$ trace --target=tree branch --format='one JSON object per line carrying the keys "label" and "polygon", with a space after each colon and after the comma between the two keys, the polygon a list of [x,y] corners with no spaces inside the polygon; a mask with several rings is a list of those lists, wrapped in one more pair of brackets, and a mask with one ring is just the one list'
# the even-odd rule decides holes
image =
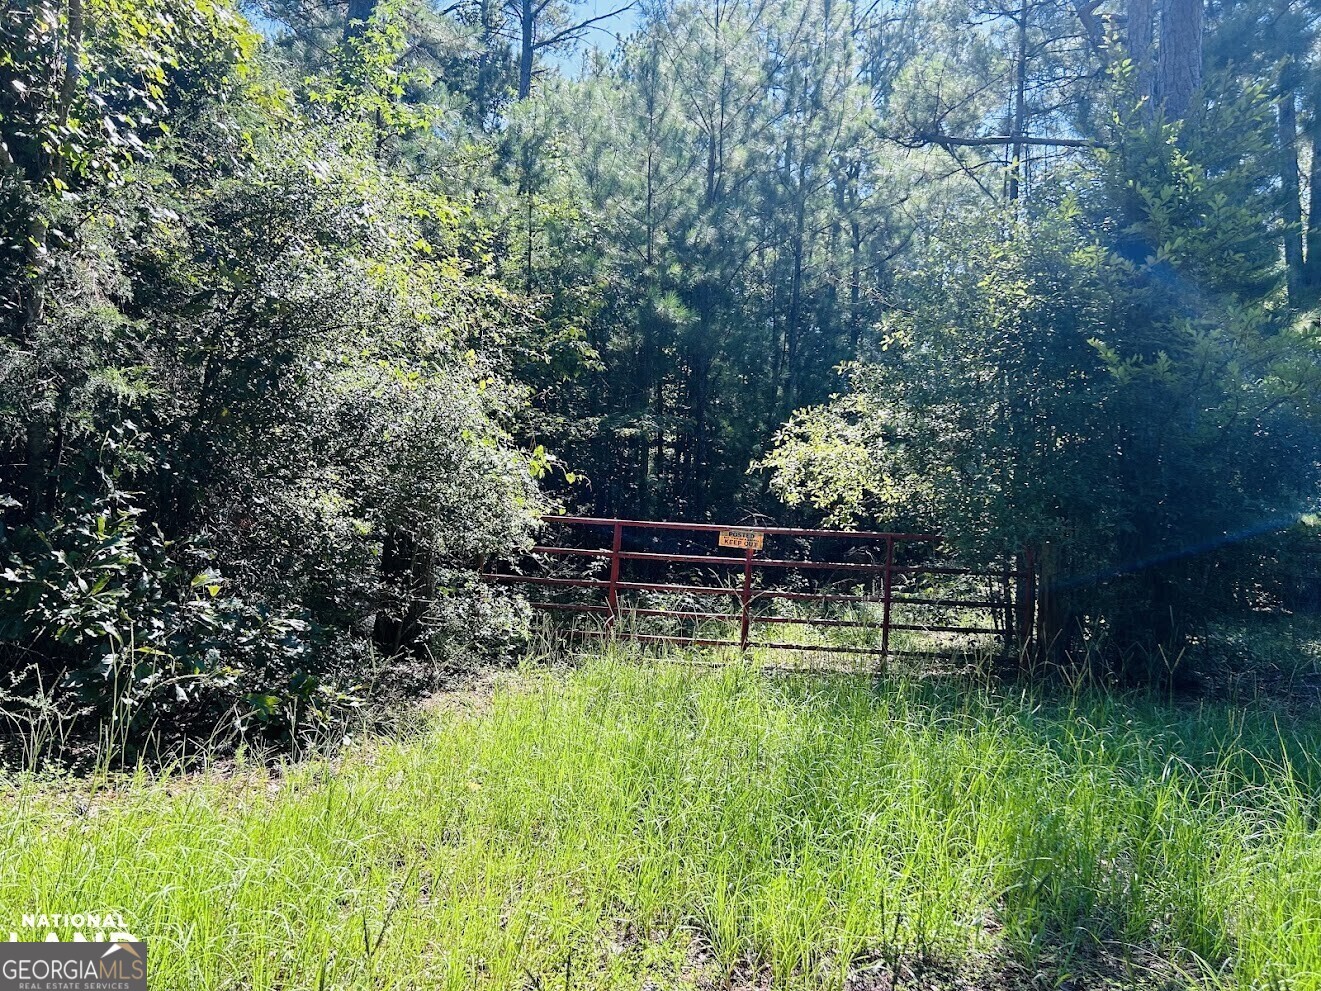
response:
{"label": "tree branch", "polygon": [[[56,119],[61,129],[67,125],[77,87],[81,76],[81,59],[84,25],[83,0],[69,0],[64,74],[61,84],[56,107]],[[62,159],[57,153],[57,159],[52,170],[58,177],[63,174]]]}
{"label": "tree branch", "polygon": [[1102,0],[1073,0],[1073,7],[1092,48],[1098,52],[1103,52],[1105,47],[1105,31],[1104,26],[1095,14],[1101,4]]}
{"label": "tree branch", "polygon": [[917,132],[910,141],[895,140],[910,147],[932,144],[948,147],[952,146],[971,147],[1019,144],[1035,146],[1081,148],[1098,148],[1105,147],[1100,143],[1091,139],[1059,138],[1037,137],[1025,135],[1015,137],[1010,135],[965,137],[951,136],[936,132]]}
{"label": "tree branch", "polygon": [[540,50],[576,36],[594,24],[618,15],[636,6],[638,0],[633,1],[613,11],[593,17],[564,29],[547,39],[535,42],[533,46],[534,51]]}

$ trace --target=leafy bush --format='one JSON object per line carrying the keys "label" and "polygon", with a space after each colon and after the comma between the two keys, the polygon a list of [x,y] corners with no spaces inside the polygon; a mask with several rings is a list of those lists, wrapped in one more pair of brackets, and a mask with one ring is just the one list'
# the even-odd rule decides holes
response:
{"label": "leafy bush", "polygon": [[[382,688],[381,665],[412,673],[395,687],[413,690],[440,663],[457,663],[476,649],[505,649],[520,636],[520,610],[478,586],[473,574],[484,557],[527,542],[538,509],[531,462],[509,439],[526,397],[506,380],[519,306],[463,255],[463,245],[481,242],[460,208],[365,152],[361,124],[319,111],[315,120],[246,57],[252,48],[238,17],[185,19],[183,30],[232,31],[232,45],[208,45],[209,58],[161,78],[135,144],[110,167],[84,162],[56,186],[36,168],[7,173],[46,230],[59,230],[14,278],[0,346],[3,537],[0,541],[0,651],[10,666],[13,698],[56,681],[77,711],[126,720],[133,730],[208,731],[219,722],[286,735]],[[88,7],[94,37],[111,39],[107,72],[132,72],[140,53],[113,48],[119,6]]]}
{"label": "leafy bush", "polygon": [[[1279,306],[1278,267],[1262,236],[1255,163],[1264,152],[1262,107],[1248,96],[1235,131],[1218,118],[1171,126],[1119,121],[1110,151],[1066,185],[1041,214],[975,219],[939,240],[903,280],[903,303],[883,327],[883,344],[871,360],[851,367],[849,394],[826,406],[799,412],[767,461],[781,495],[842,517],[903,515],[946,532],[970,553],[986,558],[1032,550],[1043,568],[1043,644],[1061,654],[1083,645],[1106,652],[1129,673],[1145,674],[1150,653],[1174,657],[1200,623],[1233,605],[1251,606],[1260,574],[1241,544],[1289,526],[1313,505],[1319,474],[1315,412],[1321,389],[1316,327]],[[1215,170],[1197,163],[1214,146],[1220,149]]]}

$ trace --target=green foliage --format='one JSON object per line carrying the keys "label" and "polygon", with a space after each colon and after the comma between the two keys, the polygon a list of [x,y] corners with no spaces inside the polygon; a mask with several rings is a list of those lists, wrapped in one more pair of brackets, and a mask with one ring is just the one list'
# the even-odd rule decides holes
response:
{"label": "green foliage", "polygon": [[[920,512],[925,500],[911,487],[915,476],[894,474],[896,466],[887,449],[897,441],[894,426],[886,424],[887,408],[876,405],[869,391],[859,389],[839,397],[830,404],[797,410],[776,438],[778,444],[757,467],[774,471],[775,493],[789,505],[810,505],[828,524],[846,527],[861,518],[874,517],[893,519],[899,514]],[[867,374],[866,368],[854,367],[855,378]]]}
{"label": "green foliage", "polygon": [[[546,83],[508,117],[509,193],[491,198],[493,222],[506,241],[504,273],[511,283],[544,296],[547,325],[561,358],[543,373],[544,438],[582,472],[567,497],[609,513],[722,518],[772,507],[747,466],[796,406],[825,399],[834,383],[834,366],[850,358],[881,309],[887,261],[917,229],[896,204],[949,190],[925,153],[903,153],[879,139],[873,90],[859,78],[876,68],[867,49],[879,28],[847,4],[739,2],[723,4],[719,18],[700,2],[649,12],[612,61],[597,60],[577,82]],[[580,333],[587,360],[572,363],[571,333]]]}
{"label": "green foliage", "polygon": [[257,37],[235,11],[207,0],[150,0],[146,3],[117,0],[37,0],[6,5],[0,20],[0,201],[0,277],[9,288],[0,298],[0,318],[17,333],[39,306],[49,238],[66,247],[82,214],[75,205],[83,192],[119,182],[132,163],[150,155],[149,142],[169,131],[169,119],[220,97],[253,53]]}
{"label": "green foliage", "polygon": [[[1053,595],[1045,628],[1063,649],[1085,637],[1123,653],[1141,645],[1178,652],[1190,628],[1234,601],[1250,601],[1249,571],[1238,580],[1221,550],[1286,526],[1314,504],[1317,480],[1316,410],[1321,384],[1315,326],[1289,317],[1277,295],[1278,267],[1266,237],[1255,166],[1264,153],[1260,94],[1248,94],[1232,115],[1234,131],[1215,113],[1173,125],[1116,119],[1116,139],[1101,161],[1101,185],[1084,172],[1050,210],[1007,223],[973,220],[919,262],[905,279],[903,312],[885,322],[882,349],[851,376],[852,396],[793,420],[768,461],[783,495],[849,515],[912,515],[986,557],[1032,549],[1044,563]],[[842,436],[867,449],[866,458],[832,459],[828,446]],[[1216,148],[1213,166],[1195,158]]]}
{"label": "green foliage", "polygon": [[[103,503],[78,516],[66,511],[45,530],[21,527],[7,542],[11,566],[0,573],[5,582],[0,608],[5,624],[1,638],[74,660],[58,686],[72,691],[77,704],[119,723],[174,732],[203,717],[214,727],[229,713],[243,730],[254,722],[276,722],[291,729],[347,700],[308,672],[318,666],[306,638],[308,621],[300,614],[224,593],[229,583],[218,574],[204,572],[188,578],[187,562],[176,555],[157,527],[145,532],[140,524],[142,510]],[[11,673],[11,693],[41,669],[39,660],[18,654],[19,665]]]}
{"label": "green foliage", "polygon": [[349,35],[336,47],[329,73],[305,80],[306,95],[311,105],[327,104],[334,119],[360,120],[370,141],[366,149],[379,155],[388,142],[406,139],[441,123],[444,107],[416,98],[434,85],[432,74],[423,66],[406,64],[404,57],[409,43],[402,17],[408,6],[405,0],[386,0],[377,4],[363,30]]}
{"label": "green foliage", "polygon": [[[478,565],[529,541],[540,482],[577,506],[611,514],[703,518],[757,513],[941,530],[984,558],[1032,550],[1050,571],[1049,639],[1177,647],[1214,608],[1279,600],[1286,565],[1278,552],[1227,549],[1312,507],[1315,491],[1316,345],[1306,281],[1321,282],[1321,209],[1303,225],[1299,144],[1321,162],[1321,118],[1306,87],[1314,17],[1253,2],[1209,7],[1206,83],[1179,120],[1150,98],[1118,21],[1107,38],[1085,8],[1028,2],[993,9],[959,0],[882,5],[802,0],[647,5],[613,55],[588,54],[576,79],[551,63],[600,26],[577,3],[430,6],[417,0],[364,0],[343,8],[261,0],[263,38],[229,5],[208,0],[29,0],[0,13],[0,431],[5,645],[22,685],[66,676],[107,712],[123,697],[213,716],[239,697],[270,721],[360,688],[375,664],[426,665],[518,640],[521,609],[475,584]],[[184,698],[135,687],[200,677]]]}
{"label": "green foliage", "polygon": [[[218,49],[208,33],[213,23],[242,24],[236,15],[204,5],[174,26],[212,54],[152,90],[159,120],[125,119],[140,153],[110,169],[79,165],[79,199],[60,203],[59,187],[31,189],[68,217],[67,233],[44,251],[39,276],[24,276],[32,304],[16,311],[0,357],[8,383],[0,403],[5,529],[0,548],[6,583],[0,595],[0,647],[12,665],[13,692],[58,681],[101,715],[128,711],[134,728],[208,732],[231,708],[238,723],[286,733],[365,692],[375,664],[398,663],[396,690],[419,684],[431,666],[477,646],[502,647],[519,635],[518,612],[477,587],[472,573],[483,558],[525,542],[538,506],[527,459],[510,444],[509,431],[526,399],[506,378],[517,304],[462,257],[472,224],[454,202],[397,174],[364,147],[359,104],[309,119],[248,60],[244,43]],[[117,31],[119,8],[86,8],[88,36],[128,45]],[[134,47],[104,71],[136,74],[141,58]],[[162,36],[154,57],[165,65],[182,42]],[[132,31],[132,45],[152,45],[153,34]]]}
{"label": "green foliage", "polygon": [[113,175],[148,152],[144,139],[159,133],[183,100],[219,96],[229,71],[238,71],[255,48],[256,36],[232,9],[203,0],[155,0],[129,3],[122,0],[39,0],[7,6],[0,24],[0,66],[9,82],[0,99],[5,126],[5,165],[48,193],[65,192],[75,183],[92,181]]}

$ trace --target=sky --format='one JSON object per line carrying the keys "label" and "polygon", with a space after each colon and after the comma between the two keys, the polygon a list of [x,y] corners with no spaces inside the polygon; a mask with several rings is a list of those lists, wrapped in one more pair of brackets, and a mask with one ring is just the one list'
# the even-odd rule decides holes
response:
{"label": "sky", "polygon": [[[582,68],[584,51],[593,47],[608,51],[614,47],[617,37],[628,35],[636,29],[640,20],[640,12],[636,2],[632,8],[605,20],[594,26],[582,43],[573,51],[554,57],[550,61],[567,75],[576,76]],[[576,7],[575,20],[581,21],[607,14],[625,5],[629,0],[582,0]],[[279,31],[279,25],[264,16],[255,3],[241,3],[241,8],[249,20],[258,31],[269,38]]]}
{"label": "sky", "polygon": [[[636,27],[640,13],[635,3],[634,7],[602,23],[602,27],[612,34],[628,34]],[[583,12],[583,19],[602,15],[625,5],[629,0],[586,0],[577,8]],[[602,32],[593,32],[604,40],[608,40]]]}
{"label": "sky", "polygon": [[[599,23],[589,33],[577,50],[550,60],[565,73],[572,76],[579,74],[583,59],[583,50],[595,47],[607,51],[613,48],[617,38],[630,34],[637,28],[640,18],[640,12],[636,3],[632,8]],[[576,7],[575,19],[580,21],[607,14],[625,5],[629,0],[585,0]]]}

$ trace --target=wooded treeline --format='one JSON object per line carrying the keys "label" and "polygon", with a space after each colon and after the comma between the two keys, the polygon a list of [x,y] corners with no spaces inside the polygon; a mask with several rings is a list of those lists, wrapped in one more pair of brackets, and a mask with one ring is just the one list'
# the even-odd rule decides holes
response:
{"label": "wooded treeline", "polygon": [[566,0],[260,0],[14,0],[0,15],[0,511],[0,627],[14,712],[40,711],[55,696],[138,727],[225,718],[279,729],[369,696],[381,668],[416,685],[473,649],[506,650],[521,635],[523,608],[474,581],[479,563],[527,544],[539,512],[555,504],[601,514],[734,521],[760,516],[941,529],[974,556],[1032,552],[1052,570],[1051,644],[1180,645],[1204,616],[1279,598],[1289,570],[1278,543],[1227,558],[1248,537],[1276,531],[1314,507],[1318,466],[1316,312],[1321,286],[1321,102],[1316,3],[1050,0],[680,0],[598,8]]}
{"label": "wooded treeline", "polygon": [[1252,201],[1260,235],[1287,259],[1288,296],[1276,302],[1301,313],[1314,307],[1321,214],[1310,196],[1316,123],[1315,8],[1299,4],[1135,4],[1120,8],[1057,2],[1000,4],[738,3],[664,4],[643,10],[638,27],[609,59],[590,60],[581,81],[547,75],[530,102],[507,107],[497,165],[520,202],[506,204],[498,222],[510,257],[509,279],[549,302],[548,325],[582,335],[584,361],[574,371],[547,380],[538,406],[556,418],[542,425],[549,444],[584,478],[567,497],[601,514],[725,519],[785,511],[767,496],[767,473],[747,472],[793,409],[819,403],[841,387],[836,367],[874,350],[879,323],[908,304],[898,286],[953,220],[971,215],[1006,232],[1012,219],[1034,216],[1116,137],[1115,112],[1142,104],[1133,122],[1179,124],[1198,105],[1253,92],[1260,105],[1245,113],[1278,115],[1273,135],[1243,133],[1261,120],[1234,119],[1221,159],[1195,163],[1215,173],[1237,165],[1260,170]]}

